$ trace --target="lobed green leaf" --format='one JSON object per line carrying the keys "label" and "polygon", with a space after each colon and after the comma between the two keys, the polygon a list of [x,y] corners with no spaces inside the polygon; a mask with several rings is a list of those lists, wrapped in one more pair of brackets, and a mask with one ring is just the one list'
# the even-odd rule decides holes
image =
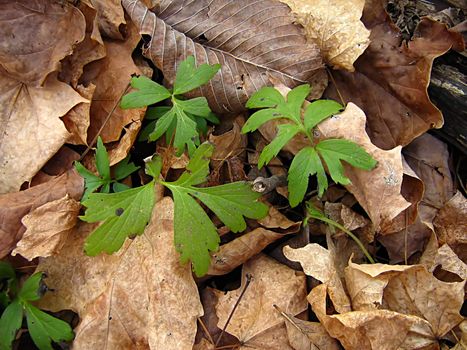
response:
{"label": "lobed green leaf", "polygon": [[278,132],[275,138],[263,149],[258,161],[258,168],[261,169],[262,167],[270,162],[272,158],[276,157],[279,152],[295,135],[301,131],[300,126],[291,124],[282,124],[277,127]]}
{"label": "lobed green leaf", "polygon": [[138,91],[132,92],[124,96],[123,97],[120,106],[123,109],[137,108],[144,107],[151,105],[171,97],[172,93],[163,86],[144,76],[137,77],[132,77],[131,82],[131,86],[140,90]]}
{"label": "lobed green leaf", "polygon": [[305,130],[309,131],[315,127],[321,122],[331,116],[340,112],[344,107],[335,101],[331,100],[318,100],[313,102],[308,105],[305,111],[304,118]]}
{"label": "lobed green leaf", "polygon": [[195,59],[192,55],[183,60],[177,70],[173,90],[173,95],[178,95],[186,93],[199,87],[207,83],[218,72],[221,67],[221,64],[208,65],[210,64],[202,64],[196,68],[195,63]]}
{"label": "lobed green leaf", "polygon": [[246,103],[246,107],[251,109],[254,108],[273,108],[277,106],[285,103],[285,99],[278,90],[272,87],[263,87],[252,95]]}
{"label": "lobed green leaf", "polygon": [[110,181],[110,165],[107,151],[100,136],[99,136],[97,140],[97,145],[95,157],[96,163],[96,167],[101,178],[105,181]]}
{"label": "lobed green leaf", "polygon": [[2,315],[0,319],[0,350],[10,350],[12,347],[12,342],[14,341],[17,332],[21,327],[23,316],[23,310],[22,306],[17,299],[7,306]]}
{"label": "lobed green leaf", "polygon": [[24,283],[18,295],[18,298],[23,301],[34,301],[38,300],[42,297],[41,292],[42,281],[44,277],[44,275],[41,271],[30,276]]}

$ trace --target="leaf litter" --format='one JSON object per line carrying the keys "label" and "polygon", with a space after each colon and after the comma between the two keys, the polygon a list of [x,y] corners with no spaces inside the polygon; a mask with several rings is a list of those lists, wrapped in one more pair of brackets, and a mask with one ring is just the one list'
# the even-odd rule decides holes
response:
{"label": "leaf litter", "polygon": [[[464,301],[467,273],[466,198],[451,165],[457,151],[425,131],[442,125],[442,114],[430,101],[426,91],[434,59],[452,48],[462,50],[463,43],[458,33],[428,18],[421,18],[411,40],[405,42],[380,1],[192,1],[85,1],[46,1],[38,2],[0,2],[3,42],[0,54],[1,137],[0,255],[21,273],[46,272],[48,290],[33,306],[23,305],[28,320],[44,310],[64,318],[74,329],[73,348],[166,349],[463,349],[466,345]],[[190,99],[207,101],[203,124],[189,113],[180,118],[196,120],[196,138],[173,141],[170,126],[148,144],[137,139],[142,129],[156,126],[169,104],[148,102],[125,110],[119,105],[123,95],[142,91],[131,79],[153,80],[168,92],[173,105],[188,106]],[[331,138],[351,140],[377,162],[375,168],[358,169],[344,161],[342,169],[320,153],[325,165],[317,180],[298,170],[294,157],[305,160],[303,147],[320,150],[319,143]],[[281,131],[291,125],[276,116],[252,133],[242,133],[254,120],[259,106],[294,111],[305,129],[312,125],[306,111],[318,121],[309,139]],[[187,73],[207,63],[217,70],[203,83],[182,88],[177,72],[188,61]],[[263,86],[276,90],[285,104],[254,105],[249,102]],[[0,289],[0,311],[18,309],[12,289]],[[327,107],[316,98],[336,99],[336,108],[320,119],[319,114]],[[11,341],[20,344],[28,333],[13,331]],[[97,187],[87,193],[88,200],[79,205],[85,190],[93,181]],[[254,180],[266,186],[266,192],[254,192]],[[73,169],[79,157],[85,180]],[[286,183],[289,174],[303,175],[298,182]],[[46,341],[71,340],[69,332]],[[124,230],[107,231],[110,221]],[[29,326],[30,336],[38,342],[34,326]],[[266,153],[281,140],[281,145],[264,159]],[[323,216],[310,215],[310,208],[317,208]],[[323,177],[330,183],[326,192],[322,191]],[[161,157],[142,160],[156,151]]]}

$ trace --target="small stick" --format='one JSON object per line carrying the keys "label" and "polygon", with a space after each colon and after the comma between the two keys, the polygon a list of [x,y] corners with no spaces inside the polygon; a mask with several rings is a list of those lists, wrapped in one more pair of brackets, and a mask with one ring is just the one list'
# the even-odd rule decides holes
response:
{"label": "small stick", "polygon": [[242,291],[233,308],[223,328],[221,333],[217,339],[216,343],[215,344],[215,348],[218,345],[230,321],[246,291],[250,284],[252,279],[252,275],[250,274],[246,274],[246,283]]}
{"label": "small stick", "polygon": [[265,194],[270,192],[276,188],[279,187],[287,185],[286,176],[282,175],[278,176],[279,175],[274,175],[268,178],[261,177],[257,177],[253,182],[253,191]]}
{"label": "small stick", "polygon": [[209,339],[208,339],[210,343],[214,345],[214,341],[210,333],[202,319],[199,316],[198,321],[206,335]]}

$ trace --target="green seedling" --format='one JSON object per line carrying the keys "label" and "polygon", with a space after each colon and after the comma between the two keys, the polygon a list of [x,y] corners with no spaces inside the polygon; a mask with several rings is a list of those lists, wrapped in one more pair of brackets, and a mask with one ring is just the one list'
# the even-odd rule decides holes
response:
{"label": "green seedling", "polygon": [[294,207],[303,201],[308,185],[310,175],[317,175],[319,196],[323,195],[328,186],[328,182],[324,167],[325,163],[332,179],[337,183],[345,185],[350,184],[350,180],[345,176],[342,161],[345,161],[355,167],[367,170],[373,169],[377,163],[363,148],[351,141],[343,139],[326,139],[314,145],[313,138],[313,129],[321,122],[331,116],[340,112],[343,107],[335,101],[329,100],[319,100],[311,103],[305,108],[303,121],[301,117],[302,106],[311,89],[309,85],[305,84],[297,87],[290,91],[285,99],[277,89],[270,87],[264,87],[250,97],[246,105],[249,109],[261,109],[253,113],[242,128],[243,133],[253,132],[266,122],[277,119],[286,119],[287,123],[279,125],[277,134],[274,140],[265,147],[259,157],[258,167],[260,168],[269,163],[292,138],[301,133],[308,138],[310,145],[300,150],[295,156],[289,168],[288,177],[289,204]]}

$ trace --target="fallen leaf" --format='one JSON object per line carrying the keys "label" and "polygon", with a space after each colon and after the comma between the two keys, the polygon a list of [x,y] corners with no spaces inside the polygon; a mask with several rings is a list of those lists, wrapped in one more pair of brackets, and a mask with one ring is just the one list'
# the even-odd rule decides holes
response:
{"label": "fallen leaf", "polygon": [[24,216],[47,203],[60,199],[67,195],[76,200],[80,199],[84,190],[84,184],[83,180],[76,171],[71,170],[44,183],[19,192],[0,195],[0,258],[5,257],[9,252],[15,248],[17,242],[21,239],[26,228],[21,221]]}
{"label": "fallen leaf", "polygon": [[[273,305],[277,305],[286,312],[296,315],[306,310],[306,282],[303,273],[293,270],[264,255],[260,254],[243,265],[242,274],[242,284],[240,288],[226,293],[218,292],[218,303],[216,307],[216,313],[219,319],[218,328],[222,329],[226,322],[245,285],[247,274],[252,276],[251,282],[228,325],[226,331],[239,339],[246,349],[251,343],[253,348],[262,349],[269,347],[257,347],[264,340],[263,336],[274,337],[276,332],[268,332],[271,328],[284,327],[281,315],[274,309]],[[287,336],[285,331],[285,340]]]}
{"label": "fallen leaf", "polygon": [[317,244],[313,243],[307,245],[303,248],[293,249],[289,246],[283,247],[283,252],[286,258],[292,261],[300,262],[305,274],[314,278],[327,285],[329,295],[337,312],[342,313],[351,311],[351,303],[346,293],[339,275],[334,264],[334,258],[332,248],[328,250]]}
{"label": "fallen leaf", "polygon": [[208,84],[194,91],[193,95],[206,97],[213,111],[218,112],[238,113],[245,110],[245,103],[254,92],[264,85],[271,85],[270,77],[277,79],[286,85],[292,87],[308,82],[313,86],[312,94],[314,98],[319,98],[327,84],[327,77],[323,67],[321,55],[317,46],[307,41],[302,29],[296,25],[287,5],[269,0],[259,2],[251,0],[230,2],[223,0],[214,0],[207,6],[202,2],[169,1],[151,11],[139,1],[125,0],[121,2],[134,22],[138,24],[140,33],[151,36],[151,40],[143,50],[143,54],[150,59],[164,73],[164,77],[170,84],[174,81],[177,65],[189,55],[194,55],[199,63],[222,63],[221,70]]}
{"label": "fallen leaf", "polygon": [[84,39],[85,29],[85,20],[83,14],[75,7],[68,3],[61,4],[54,1],[37,1],[19,0],[17,1],[1,1],[0,6],[0,35],[2,42],[0,49],[0,66],[5,70],[3,74],[14,80],[30,86],[39,86],[43,84],[50,73],[60,69],[60,60],[72,53],[73,47]]}
{"label": "fallen leaf", "polygon": [[444,24],[424,18],[420,22],[414,34],[414,39],[407,43],[403,42],[399,30],[394,26],[385,10],[385,2],[380,0],[367,0],[365,4],[362,20],[366,27],[371,30],[370,45],[354,64],[356,71],[352,73],[341,71],[332,72],[334,82],[324,94],[329,98],[338,99],[344,103],[351,101],[361,107],[367,116],[367,129],[373,144],[387,150],[406,145],[432,127],[441,127],[443,123],[442,113],[430,102],[427,92],[433,59],[446,52],[459,41],[459,35],[448,31]]}
{"label": "fallen leaf", "polygon": [[338,339],[346,350],[358,350],[362,349],[375,350],[419,349],[430,350],[440,349],[428,322],[416,316],[406,315],[400,314],[396,312],[385,310],[361,311],[353,311],[338,315],[326,315],[326,285],[323,284],[316,287],[310,292],[308,298],[313,310],[331,337]]}
{"label": "fallen leaf", "polygon": [[433,222],[440,244],[448,244],[464,263],[467,263],[467,230],[465,229],[467,226],[467,199],[458,191],[455,196],[451,198],[439,212]]}
{"label": "fallen leaf", "polygon": [[12,255],[20,254],[30,261],[37,257],[47,257],[58,253],[66,241],[68,236],[76,224],[81,204],[72,198],[71,199],[68,194],[64,197],[47,203],[31,211],[29,214],[25,215],[21,221],[26,228],[22,238],[17,244],[15,249],[13,250]]}
{"label": "fallen leaf", "polygon": [[42,87],[33,87],[25,85],[16,80],[8,78],[0,73],[0,183],[0,193],[5,193],[18,191],[23,183],[30,180],[53,155],[59,150],[70,136],[63,123],[59,118],[64,115],[72,108],[79,103],[88,102],[69,86],[60,82],[53,77],[49,78]]}
{"label": "fallen leaf", "polygon": [[449,246],[448,244],[444,244],[438,249],[433,261],[428,268],[429,272],[433,272],[437,267],[441,267],[445,271],[452,273],[458,276],[462,280],[467,280],[467,265],[461,260],[459,258]]}
{"label": "fallen leaf", "polygon": [[324,208],[324,214],[331,219],[337,222],[343,226],[350,231],[353,231],[359,228],[365,227],[369,224],[369,220],[362,216],[357,213],[345,205],[341,203],[334,203],[326,202]]}
{"label": "fallen leaf", "polygon": [[315,43],[320,49],[326,63],[336,69],[344,69],[350,71],[354,71],[353,62],[363,53],[370,43],[369,39],[370,31],[366,29],[364,25],[360,20],[365,2],[364,0],[331,0],[279,0],[289,5],[297,18],[297,22],[304,26],[307,38]]}
{"label": "fallen leaf", "polygon": [[180,265],[179,258],[172,243],[173,237],[173,201],[168,196],[156,204],[151,221],[142,235],[128,241],[120,251],[112,255],[102,255],[95,257],[84,256],[83,243],[87,235],[94,229],[95,225],[80,223],[63,248],[60,256],[44,259],[38,267],[38,271],[45,271],[48,275],[48,286],[55,289],[55,293],[50,293],[40,300],[40,308],[54,311],[70,308],[79,314],[81,321],[75,330],[76,337],[72,346],[77,349],[104,348],[109,346],[113,349],[192,349],[196,330],[196,321],[203,313],[196,284],[193,279],[190,266]]}
{"label": "fallen leaf", "polygon": [[123,128],[124,133],[120,140],[117,144],[113,146],[108,148],[108,152],[109,160],[110,165],[114,165],[127,157],[136,139],[141,128],[142,122],[139,120],[133,122],[128,126]]}
{"label": "fallen leaf", "polygon": [[299,231],[302,223],[301,221],[296,222],[289,219],[273,206],[271,204],[267,216],[257,221],[260,225],[266,228],[278,231],[282,233],[295,233]]}
{"label": "fallen leaf", "polygon": [[241,126],[237,120],[234,120],[232,127],[232,129],[220,135],[210,134],[208,141],[214,145],[214,152],[211,158],[211,163],[214,168],[218,167],[226,160],[235,156],[239,156],[240,154],[244,153],[247,146],[248,140],[247,135],[241,133]]}
{"label": "fallen leaf", "polygon": [[101,33],[105,36],[112,39],[122,40],[123,38],[121,31],[121,26],[126,23],[124,16],[124,12],[120,0],[85,0],[86,3],[91,3],[93,7],[97,10],[97,20]]}

